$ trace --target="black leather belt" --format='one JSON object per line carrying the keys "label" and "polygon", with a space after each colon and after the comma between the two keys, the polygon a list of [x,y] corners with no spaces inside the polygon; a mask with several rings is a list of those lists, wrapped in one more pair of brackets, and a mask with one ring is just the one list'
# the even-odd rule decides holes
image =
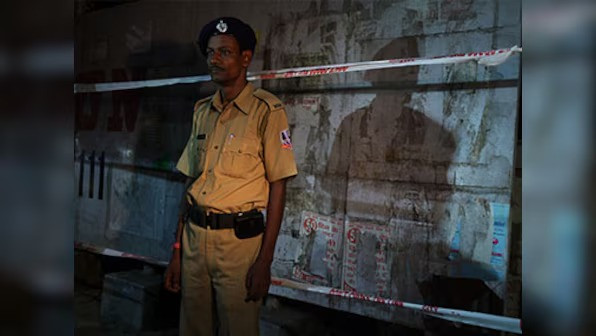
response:
{"label": "black leather belt", "polygon": [[249,213],[258,212],[258,210],[254,209],[248,212],[227,214],[216,214],[212,213],[208,215],[206,213],[201,207],[193,206],[189,211],[189,216],[190,222],[201,227],[206,228],[208,227],[212,229],[229,229],[234,228],[235,219]]}

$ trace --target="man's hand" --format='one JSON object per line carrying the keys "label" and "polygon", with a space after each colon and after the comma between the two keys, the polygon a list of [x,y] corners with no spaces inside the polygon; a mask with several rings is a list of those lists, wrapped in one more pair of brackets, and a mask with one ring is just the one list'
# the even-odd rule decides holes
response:
{"label": "man's hand", "polygon": [[271,281],[270,268],[270,263],[257,259],[254,264],[250,267],[246,277],[246,282],[247,296],[244,302],[253,301],[257,301],[263,298],[267,295],[270,285]]}
{"label": "man's hand", "polygon": [[274,254],[275,246],[281,223],[285,201],[285,191],[286,179],[270,182],[270,188],[266,220],[265,231],[263,235],[261,248],[258,257],[247,273],[245,286],[247,290],[247,295],[245,301],[258,301],[267,295],[271,281],[270,269]]}
{"label": "man's hand", "polygon": [[175,251],[170,262],[166,271],[164,285],[165,289],[175,293],[179,292],[180,288],[180,278],[181,270],[180,253],[179,251]]}

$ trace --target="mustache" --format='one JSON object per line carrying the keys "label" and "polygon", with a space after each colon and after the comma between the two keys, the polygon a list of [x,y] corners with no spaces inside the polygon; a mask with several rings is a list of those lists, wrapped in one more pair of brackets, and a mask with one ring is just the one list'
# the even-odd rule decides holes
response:
{"label": "mustache", "polygon": [[224,69],[220,67],[216,66],[210,66],[208,67],[209,71],[224,71]]}

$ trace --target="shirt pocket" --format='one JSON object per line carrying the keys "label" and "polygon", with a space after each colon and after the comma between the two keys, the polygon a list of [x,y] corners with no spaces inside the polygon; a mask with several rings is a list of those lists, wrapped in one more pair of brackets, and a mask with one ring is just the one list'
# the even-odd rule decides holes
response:
{"label": "shirt pocket", "polygon": [[262,165],[262,161],[259,156],[260,142],[257,138],[237,137],[232,140],[227,142],[224,146],[222,152],[219,162],[219,171],[224,175],[236,178],[246,178],[254,175]]}

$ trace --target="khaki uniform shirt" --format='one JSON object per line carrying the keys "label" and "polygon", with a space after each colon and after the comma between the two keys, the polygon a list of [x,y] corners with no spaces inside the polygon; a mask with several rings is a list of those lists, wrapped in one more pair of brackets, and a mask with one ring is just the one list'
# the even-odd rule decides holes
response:
{"label": "khaki uniform shirt", "polygon": [[190,200],[212,213],[232,213],[248,211],[255,208],[261,210],[267,207],[269,192],[269,183],[296,175],[297,169],[290,139],[286,113],[280,100],[272,94],[262,89],[257,89],[249,82],[238,96],[223,109],[220,92],[199,101],[195,104],[191,135],[177,164],[177,169],[187,176],[196,179],[186,192]]}

